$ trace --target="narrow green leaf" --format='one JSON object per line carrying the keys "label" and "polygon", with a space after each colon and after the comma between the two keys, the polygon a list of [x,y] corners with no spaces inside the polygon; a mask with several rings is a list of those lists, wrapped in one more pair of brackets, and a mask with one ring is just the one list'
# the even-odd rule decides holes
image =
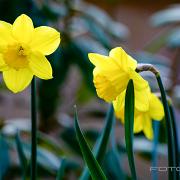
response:
{"label": "narrow green leaf", "polygon": [[75,119],[74,117],[75,125],[76,135],[82,154],[84,159],[89,169],[89,171],[93,180],[105,180],[107,179],[99,164],[93,155],[89,147],[79,126],[77,114],[77,112],[75,109]]}
{"label": "narrow green leaf", "polygon": [[135,180],[137,179],[136,174],[134,159],[133,146],[133,135],[134,117],[134,85],[132,80],[130,80],[127,87],[125,98],[125,112],[124,116],[125,122],[125,137],[126,147],[128,158],[130,168],[132,177],[133,180]]}
{"label": "narrow green leaf", "polygon": [[[162,82],[160,75],[161,74],[157,74],[156,77],[159,87],[161,94],[162,101],[164,109],[165,114],[166,126],[167,139],[168,149],[168,165],[169,167],[176,167],[176,161],[175,146],[174,137],[173,126],[170,112],[168,104],[166,97],[166,95]],[[172,169],[174,170],[167,169],[169,170],[168,173],[169,179],[175,179],[176,175],[176,173],[175,168]]]}
{"label": "narrow green leaf", "polygon": [[111,149],[110,151],[108,164],[109,166],[109,171],[113,174],[114,178],[114,179],[119,180],[125,180],[126,178],[126,177],[122,169],[121,164],[120,165],[121,159],[120,160],[122,153],[123,152],[118,152],[116,140],[115,135],[115,129],[116,125],[115,116],[114,119],[111,135]]}
{"label": "narrow green leaf", "polygon": [[[101,134],[96,143],[96,144],[93,149],[93,154],[97,160],[100,165],[105,155],[108,142],[109,142],[109,139],[111,132],[114,119],[114,110],[112,105],[111,104],[107,113],[105,121],[106,123],[103,129]],[[82,180],[86,180],[89,179],[89,172],[87,167],[86,167],[83,172],[80,179]]]}
{"label": "narrow green leaf", "polygon": [[5,138],[1,132],[0,133],[0,180],[3,180],[4,179],[6,174],[8,171],[11,164],[10,161],[9,146]]}
{"label": "narrow green leaf", "polygon": [[59,170],[58,171],[57,175],[56,180],[62,180],[63,178],[66,166],[66,160],[64,159],[62,159]]}
{"label": "narrow green leaf", "polygon": [[26,175],[26,173],[28,165],[26,157],[23,150],[23,146],[20,139],[19,133],[17,132],[15,137],[16,147],[17,145],[17,150],[20,162],[21,167],[23,172],[22,179],[25,179]]}

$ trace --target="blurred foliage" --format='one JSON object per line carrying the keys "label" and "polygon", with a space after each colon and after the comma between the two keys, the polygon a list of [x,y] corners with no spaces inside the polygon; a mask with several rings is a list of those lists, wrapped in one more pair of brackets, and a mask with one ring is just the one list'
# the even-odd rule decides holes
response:
{"label": "blurred foliage", "polygon": [[180,6],[179,4],[175,4],[170,6],[167,9],[157,12],[151,17],[151,21],[150,21],[153,26],[158,28],[161,27],[167,27],[165,32],[160,33],[162,34],[157,37],[158,40],[154,40],[154,44],[153,42],[151,46],[150,44],[150,49],[153,49],[153,46],[155,46],[158,44],[160,44],[159,48],[158,46],[158,51],[165,47],[166,48],[172,53],[174,54],[171,59],[170,62],[171,62],[169,66],[170,68],[170,73],[171,75],[169,76],[171,84],[170,85],[168,89],[170,91],[173,98],[173,103],[174,101],[175,105],[179,107],[179,97],[180,93],[175,89],[178,89],[180,80],[180,76],[179,69],[180,65],[179,61],[180,55],[179,51],[180,45],[180,30],[179,32],[180,24]]}
{"label": "blurred foliage", "polygon": [[[90,90],[94,92],[94,87],[92,83],[92,74],[93,66],[89,61],[87,56],[88,52],[103,52],[107,53],[107,48],[112,47],[112,40],[117,38],[124,40],[127,35],[127,28],[123,25],[119,23],[114,22],[107,14],[96,7],[92,5],[79,1],[65,1],[56,5],[56,9],[64,8],[64,12],[67,12],[62,16],[57,15],[58,21],[60,24],[60,29],[62,40],[60,47],[60,52],[56,51],[56,53],[50,57],[52,65],[54,69],[54,79],[47,81],[42,81],[40,85],[40,103],[41,119],[43,120],[41,126],[41,130],[45,130],[53,124],[54,115],[59,101],[59,89],[63,83],[69,70],[69,67],[73,64],[78,66],[83,76],[83,81],[85,81]],[[51,106],[48,105],[51,104]]]}

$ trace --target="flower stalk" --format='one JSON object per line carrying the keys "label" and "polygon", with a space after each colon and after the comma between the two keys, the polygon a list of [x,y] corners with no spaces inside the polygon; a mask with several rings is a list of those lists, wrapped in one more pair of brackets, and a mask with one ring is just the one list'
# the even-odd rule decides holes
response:
{"label": "flower stalk", "polygon": [[35,76],[32,80],[31,85],[31,144],[32,142],[31,149],[31,180],[36,180],[37,168],[37,113],[36,96],[36,81]]}
{"label": "flower stalk", "polygon": [[[136,72],[150,71],[156,76],[156,80],[157,80],[161,95],[162,99],[162,101],[164,108],[166,124],[167,139],[168,147],[168,166],[171,167],[176,167],[176,161],[177,157],[176,156],[175,149],[177,149],[178,145],[178,143],[176,139],[175,138],[175,132],[173,127],[174,121],[173,123],[174,119],[171,116],[171,115],[168,103],[166,96],[166,95],[162,81],[160,75],[159,71],[152,65],[150,64],[139,64],[136,69]],[[169,171],[169,179],[175,179],[176,175],[176,174],[175,170],[171,171],[170,169]]]}
{"label": "flower stalk", "polygon": [[[172,126],[174,134],[175,148],[175,159],[176,167],[179,167],[179,158],[178,143],[178,139],[177,135],[176,124],[174,110],[173,106],[171,101],[168,101],[169,107],[170,112],[172,120]],[[179,173],[176,173],[176,178],[179,179]]]}

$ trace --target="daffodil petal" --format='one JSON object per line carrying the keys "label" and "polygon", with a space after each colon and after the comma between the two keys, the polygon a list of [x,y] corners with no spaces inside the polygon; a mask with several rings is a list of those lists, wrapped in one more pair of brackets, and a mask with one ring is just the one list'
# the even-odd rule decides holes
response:
{"label": "daffodil petal", "polygon": [[33,40],[30,45],[32,50],[40,52],[45,55],[48,55],[54,52],[58,47],[60,43],[60,33],[53,28],[45,26],[41,26],[34,29],[34,33]]}
{"label": "daffodil petal", "polygon": [[124,91],[118,96],[117,97],[115,101],[113,101],[114,110],[118,112],[122,109],[124,108],[125,102],[125,95],[126,91]]}
{"label": "daffodil petal", "polygon": [[115,112],[115,116],[119,119],[120,119],[123,124],[124,124],[124,108],[120,109],[122,110],[116,110]]}
{"label": "daffodil petal", "polygon": [[11,69],[7,71],[3,71],[3,77],[6,85],[12,92],[16,93],[24,90],[30,83],[33,77],[33,75],[31,71],[29,69],[25,68],[26,69],[18,69],[20,70]]}
{"label": "daffodil petal", "polygon": [[95,53],[90,53],[89,52],[88,57],[92,64],[99,68],[104,68],[105,69],[109,67],[109,63],[110,64],[112,59],[107,56],[102,55]]}
{"label": "daffodil petal", "polygon": [[9,68],[5,62],[3,58],[2,54],[0,54],[0,71],[4,71],[9,69]]}
{"label": "daffodil petal", "polygon": [[23,14],[18,17],[17,18],[14,22],[13,24],[13,28],[12,32],[15,39],[20,42],[24,43],[28,43],[32,40],[34,28],[33,23],[31,19],[31,18],[24,14]]}
{"label": "daffodil petal", "polygon": [[130,56],[120,47],[115,47],[117,48],[112,49],[109,54],[109,56],[113,58],[125,71],[128,68],[130,68],[134,70],[136,69],[137,65],[137,61],[135,60]]}
{"label": "daffodil petal", "polygon": [[145,116],[144,114],[143,127],[143,131],[146,137],[150,140],[154,139],[153,138],[153,134],[152,121],[150,117],[146,114]]}
{"label": "daffodil petal", "polygon": [[140,90],[145,88],[149,89],[149,93],[150,92],[150,88],[148,82],[139,74],[133,70],[129,70],[130,78],[133,79],[134,85],[137,90]]}
{"label": "daffodil petal", "polygon": [[152,93],[151,92],[150,99],[150,103],[149,101],[150,105],[150,109],[149,113],[152,119],[157,120],[162,120],[164,116],[164,111],[163,106],[161,102],[157,97],[158,96],[156,96]]}
{"label": "daffodil petal", "polygon": [[149,110],[149,93],[147,89],[145,89],[140,91],[136,90],[135,91],[135,107],[140,111],[141,111],[145,112]]}
{"label": "daffodil petal", "polygon": [[28,58],[29,62],[29,66],[33,73],[33,74],[42,79],[51,79],[52,77],[52,69],[51,65],[45,56],[38,52],[35,52],[31,54]]}
{"label": "daffodil petal", "polygon": [[142,131],[143,129],[143,118],[142,114],[138,114],[140,115],[135,115],[134,120],[134,133],[138,133]]}
{"label": "daffodil petal", "polygon": [[149,104],[150,88],[148,82],[142,78],[139,74],[134,71],[130,71],[130,75],[133,80],[134,84],[135,92],[135,107],[140,111],[147,111],[149,108]]}
{"label": "daffodil petal", "polygon": [[[147,88],[140,90],[142,91],[136,90],[136,88],[134,85],[135,89],[135,107],[137,110],[145,112],[149,110],[149,98],[150,92],[149,94],[149,89],[145,89]],[[126,91],[124,90],[123,92],[119,94],[114,102],[113,100],[114,108],[117,109],[122,109],[124,107],[125,103],[125,95]]]}
{"label": "daffodil petal", "polygon": [[6,22],[2,21],[0,21],[0,35],[1,33],[0,40],[0,52],[2,47],[3,48],[2,46],[4,46],[8,44],[9,43],[14,42],[14,40],[12,36],[12,25]]}

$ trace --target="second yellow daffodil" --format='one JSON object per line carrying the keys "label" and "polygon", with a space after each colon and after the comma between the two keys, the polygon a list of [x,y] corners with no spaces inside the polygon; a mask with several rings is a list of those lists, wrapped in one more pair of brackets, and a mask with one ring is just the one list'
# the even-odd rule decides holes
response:
{"label": "second yellow daffodil", "polygon": [[[150,93],[149,97],[149,110],[145,111],[140,111],[135,108],[134,125],[134,133],[138,133],[142,131],[143,131],[146,137],[150,140],[154,139],[153,138],[153,135],[152,120],[162,120],[164,116],[164,111],[163,106],[160,100],[152,93]],[[122,123],[124,123],[124,113],[125,93],[122,93],[113,103],[113,104],[117,118],[121,119]],[[136,100],[136,95],[135,97],[135,102]]]}
{"label": "second yellow daffodil", "polygon": [[137,66],[137,62],[130,56],[122,49],[122,48],[118,47],[111,50],[108,56],[101,55],[96,53],[89,53],[89,58],[90,60],[95,66],[93,73],[94,79],[94,83],[98,96],[108,102],[112,102],[113,101],[125,90],[130,79],[132,79],[134,83],[135,92],[136,100],[135,106],[138,110],[143,111],[147,111],[149,108],[149,87],[148,82],[141,77],[135,70]]}
{"label": "second yellow daffodil", "polygon": [[34,75],[42,79],[52,79],[52,70],[51,66],[49,62],[44,55],[49,55],[55,51],[59,45],[60,41],[60,33],[54,29],[50,27],[46,26],[42,26],[34,28],[32,20],[26,15],[22,13],[15,21],[12,25],[4,21],[0,21],[0,71],[3,71],[3,76],[5,83],[9,89],[15,93],[19,92],[25,89],[30,83]]}

